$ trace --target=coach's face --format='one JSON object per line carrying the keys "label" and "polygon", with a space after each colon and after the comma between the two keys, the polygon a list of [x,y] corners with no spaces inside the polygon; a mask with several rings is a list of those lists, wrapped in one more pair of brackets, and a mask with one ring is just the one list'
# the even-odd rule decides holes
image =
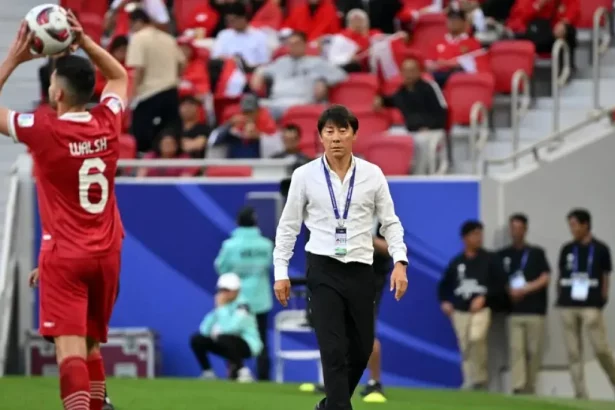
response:
{"label": "coach's face", "polygon": [[350,126],[339,126],[328,122],[323,128],[320,135],[322,144],[327,155],[337,158],[341,158],[352,152],[352,146],[356,138],[356,135]]}

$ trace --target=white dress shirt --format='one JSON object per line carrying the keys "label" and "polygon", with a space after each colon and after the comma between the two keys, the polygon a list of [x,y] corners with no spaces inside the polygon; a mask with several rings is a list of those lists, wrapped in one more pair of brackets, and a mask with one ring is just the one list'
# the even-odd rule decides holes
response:
{"label": "white dress shirt", "polygon": [[241,32],[228,28],[219,32],[216,38],[211,54],[211,58],[229,58],[238,55],[250,66],[256,66],[265,64],[270,62],[271,58],[271,53],[269,48],[267,35],[261,30],[256,28],[248,27],[245,31]]}
{"label": "white dress shirt", "polygon": [[[296,169],[293,174],[287,200],[277,228],[275,248],[273,255],[275,280],[287,279],[289,262],[293,254],[295,243],[303,221],[310,232],[310,238],[305,247],[306,251],[314,254],[332,257],[344,263],[353,262],[372,264],[374,252],[372,234],[373,225],[375,216],[382,224],[381,231],[387,242],[389,253],[395,262],[407,262],[407,250],[404,240],[404,230],[395,212],[387,181],[381,169],[376,165],[353,156],[352,164],[343,181],[331,170],[327,162],[320,157]],[[353,170],[356,166],[355,184],[347,219],[344,225],[347,231],[347,252],[345,256],[335,256],[335,231],[338,226],[334,213],[322,163],[330,174],[333,191],[336,197],[339,213],[342,214],[346,206],[346,199]]]}

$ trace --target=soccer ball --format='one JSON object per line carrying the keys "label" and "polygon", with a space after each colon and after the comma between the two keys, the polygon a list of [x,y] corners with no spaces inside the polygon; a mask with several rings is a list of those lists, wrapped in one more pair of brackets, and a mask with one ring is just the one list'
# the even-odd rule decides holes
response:
{"label": "soccer ball", "polygon": [[31,45],[31,50],[34,54],[53,55],[62,52],[68,48],[73,41],[73,34],[70,29],[70,25],[67,18],[67,13],[65,9],[55,4],[43,4],[32,8],[26,15],[25,20],[30,31],[34,33],[34,38]]}

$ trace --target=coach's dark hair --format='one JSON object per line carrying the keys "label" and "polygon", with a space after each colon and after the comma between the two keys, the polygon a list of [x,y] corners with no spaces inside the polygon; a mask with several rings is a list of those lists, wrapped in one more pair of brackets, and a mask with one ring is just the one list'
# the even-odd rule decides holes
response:
{"label": "coach's dark hair", "polygon": [[528,225],[528,218],[525,214],[521,213],[513,213],[509,218],[509,222],[519,222],[526,226]]}
{"label": "coach's dark hair", "polygon": [[318,132],[321,133],[326,125],[332,125],[339,128],[345,128],[350,127],[355,134],[359,128],[359,121],[349,109],[342,105],[333,105],[323,111],[318,120]]}
{"label": "coach's dark hair", "polygon": [[55,74],[58,79],[63,82],[71,104],[76,105],[85,105],[90,101],[94,92],[95,84],[95,71],[93,65],[85,58],[73,55],[66,55],[56,59],[54,64]]}
{"label": "coach's dark hair", "polygon": [[130,22],[134,23],[137,22],[141,22],[145,24],[147,24],[151,23],[151,19],[149,15],[143,9],[137,8],[129,14],[129,18]]}
{"label": "coach's dark hair", "polygon": [[469,234],[477,230],[483,230],[483,225],[480,221],[476,220],[466,220],[462,225],[460,230],[460,234],[463,239],[465,237]]}
{"label": "coach's dark hair", "polygon": [[294,31],[290,34],[289,38],[294,37],[296,37],[303,41],[305,43],[307,43],[308,38],[305,32],[299,31]]}
{"label": "coach's dark hair", "polygon": [[576,208],[578,209],[574,209],[568,213],[567,218],[568,220],[572,219],[576,219],[577,222],[583,225],[587,225],[589,230],[591,230],[591,216],[590,212],[586,209],[580,208]]}

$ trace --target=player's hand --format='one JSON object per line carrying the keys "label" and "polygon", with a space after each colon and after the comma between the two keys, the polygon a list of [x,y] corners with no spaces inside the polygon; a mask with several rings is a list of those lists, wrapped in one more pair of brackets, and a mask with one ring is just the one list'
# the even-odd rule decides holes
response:
{"label": "player's hand", "polygon": [[7,59],[18,65],[31,60],[42,57],[42,55],[32,54],[31,45],[34,40],[34,33],[29,30],[26,22],[23,21],[20,27],[16,38],[13,42],[7,54]]}
{"label": "player's hand", "polygon": [[451,317],[454,311],[454,307],[452,303],[448,302],[442,302],[441,305],[441,309],[444,314],[448,317]]}
{"label": "player's hand", "polygon": [[29,285],[31,288],[35,288],[38,286],[39,278],[39,272],[38,268],[36,268],[30,273],[28,281]]}
{"label": "player's hand", "polygon": [[406,271],[407,266],[399,262],[395,264],[395,265],[390,278],[390,291],[395,291],[395,299],[398,301],[403,297],[406,292],[408,285],[408,281]]}
{"label": "player's hand", "polygon": [[485,296],[481,295],[480,296],[476,296],[472,301],[470,305],[470,310],[472,313],[476,313],[483,309],[485,307],[485,303],[486,301]]}
{"label": "player's hand", "polygon": [[73,44],[69,48],[71,52],[75,51],[80,47],[81,47],[86,37],[82,26],[72,11],[73,10],[69,10],[68,13],[67,18],[70,25],[70,28],[74,38]]}
{"label": "player's hand", "polygon": [[289,279],[284,279],[282,280],[276,280],[274,284],[274,292],[277,299],[282,306],[287,307],[290,296],[290,289],[291,287]]}

